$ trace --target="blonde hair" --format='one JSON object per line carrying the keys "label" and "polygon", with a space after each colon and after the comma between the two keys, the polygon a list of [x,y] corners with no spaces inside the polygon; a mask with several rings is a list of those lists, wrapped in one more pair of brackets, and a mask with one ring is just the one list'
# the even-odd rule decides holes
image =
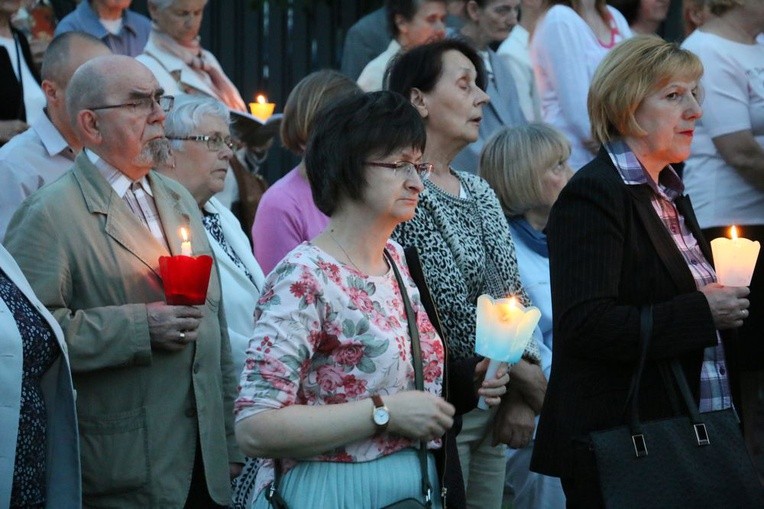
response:
{"label": "blonde hair", "polygon": [[593,138],[601,143],[625,136],[640,136],[647,134],[637,122],[634,115],[638,107],[647,96],[669,83],[672,79],[681,78],[698,81],[703,73],[702,63],[697,56],[674,43],[668,42],[654,35],[642,35],[625,40],[608,53],[598,67],[594,75],[588,96],[588,108]]}
{"label": "blonde hair", "polygon": [[486,180],[498,196],[502,208],[506,216],[518,216],[539,205],[543,199],[542,177],[548,169],[563,160],[567,160],[571,152],[571,144],[562,133],[550,125],[542,123],[532,123],[527,125],[511,128],[505,128],[496,133],[485,145],[480,156],[479,175]]}
{"label": "blonde hair", "polygon": [[285,105],[280,132],[282,143],[290,150],[298,155],[302,155],[309,139],[316,114],[320,110],[328,104],[352,94],[362,94],[361,90],[354,81],[334,70],[322,70],[311,73],[301,80],[290,93]]}

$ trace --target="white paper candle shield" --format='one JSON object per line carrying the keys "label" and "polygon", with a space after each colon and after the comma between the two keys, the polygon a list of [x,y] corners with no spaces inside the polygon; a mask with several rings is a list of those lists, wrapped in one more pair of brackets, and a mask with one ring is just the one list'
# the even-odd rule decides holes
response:
{"label": "white paper candle shield", "polygon": [[750,284],[760,249],[760,242],[738,237],[734,225],[730,230],[731,238],[720,237],[712,240],[711,244],[718,284],[729,286],[742,287]]}
{"label": "white paper candle shield", "polygon": [[[478,298],[477,305],[476,338],[476,352],[480,355],[491,359],[484,378],[489,379],[494,378],[499,367],[502,362],[513,364],[519,361],[536,327],[541,316],[540,311],[535,307],[524,308],[515,297],[494,300],[489,295],[482,295]],[[482,396],[478,403],[478,408],[487,410],[488,406]]]}
{"label": "white paper candle shield", "polygon": [[515,298],[492,299],[489,295],[481,295],[477,300],[476,352],[480,355],[502,362],[513,364],[519,361],[541,316],[540,311],[535,307],[524,308]]}

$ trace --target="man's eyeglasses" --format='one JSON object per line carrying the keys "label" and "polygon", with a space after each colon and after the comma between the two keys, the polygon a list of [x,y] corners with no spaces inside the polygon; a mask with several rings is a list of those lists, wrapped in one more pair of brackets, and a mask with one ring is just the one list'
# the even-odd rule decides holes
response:
{"label": "man's eyeglasses", "polygon": [[427,179],[432,172],[433,166],[431,163],[420,163],[418,164],[406,161],[400,161],[393,163],[376,162],[370,161],[365,161],[364,164],[392,169],[396,175],[401,175],[410,180],[415,174],[418,175],[421,180]]}
{"label": "man's eyeglasses", "polygon": [[218,135],[217,136],[199,135],[194,136],[176,137],[167,137],[168,140],[192,141],[205,142],[209,151],[219,151],[226,147],[232,150],[234,149],[236,145],[230,136],[224,138]]}
{"label": "man's eyeglasses", "polygon": [[143,112],[148,114],[152,111],[155,103],[166,113],[170,111],[174,103],[174,96],[147,96],[133,101],[114,105],[104,105],[88,108],[93,111],[105,109],[124,108],[129,108],[135,111]]}

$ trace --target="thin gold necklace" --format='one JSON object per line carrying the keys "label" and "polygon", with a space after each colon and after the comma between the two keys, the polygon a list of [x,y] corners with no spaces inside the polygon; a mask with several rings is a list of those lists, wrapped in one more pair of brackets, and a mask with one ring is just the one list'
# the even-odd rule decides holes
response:
{"label": "thin gold necklace", "polygon": [[358,266],[354,261],[347,251],[346,251],[342,245],[334,236],[331,229],[328,232],[330,237],[340,249],[353,266],[357,270],[362,273],[365,273]]}

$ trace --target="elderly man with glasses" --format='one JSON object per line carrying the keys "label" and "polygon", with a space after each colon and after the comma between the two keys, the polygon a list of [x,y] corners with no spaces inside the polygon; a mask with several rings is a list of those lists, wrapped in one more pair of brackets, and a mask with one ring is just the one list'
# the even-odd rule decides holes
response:
{"label": "elderly man with glasses", "polygon": [[6,238],[7,249],[12,252],[39,298],[60,322],[68,345],[77,399],[82,464],[83,502],[84,507],[219,507],[230,499],[230,477],[238,473],[241,458],[233,438],[232,403],[236,387],[228,337],[225,329],[218,272],[213,268],[205,305],[196,306],[166,305],[158,264],[159,256],[181,254],[180,227],[188,228],[194,254],[212,254],[196,202],[183,186],[151,170],[169,158],[169,144],[164,135],[163,121],[174,100],[165,96],[150,71],[132,58],[122,56],[96,57],[76,71],[67,90],[67,107],[79,138],[85,147],[69,173],[30,197],[13,217]]}

